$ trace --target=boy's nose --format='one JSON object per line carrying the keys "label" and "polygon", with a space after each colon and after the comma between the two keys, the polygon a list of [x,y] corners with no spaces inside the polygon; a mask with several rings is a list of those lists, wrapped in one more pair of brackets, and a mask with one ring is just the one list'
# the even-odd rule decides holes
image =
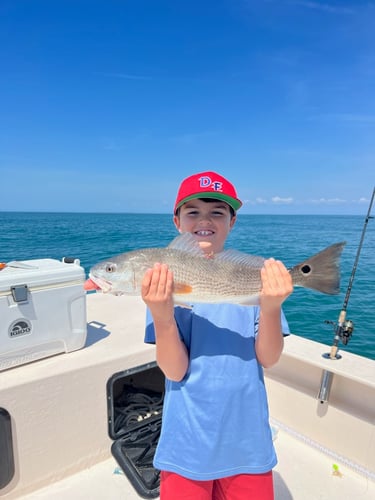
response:
{"label": "boy's nose", "polygon": [[207,223],[211,224],[212,222],[212,220],[209,214],[201,214],[201,216],[199,218],[199,223]]}
{"label": "boy's nose", "polygon": [[200,221],[203,220],[211,221],[212,217],[210,213],[208,212],[202,212],[204,213],[200,213],[199,218]]}

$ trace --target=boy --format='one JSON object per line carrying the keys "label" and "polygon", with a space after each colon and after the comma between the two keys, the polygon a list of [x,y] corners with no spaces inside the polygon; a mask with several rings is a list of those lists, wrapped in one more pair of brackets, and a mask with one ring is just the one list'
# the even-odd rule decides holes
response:
{"label": "boy", "polygon": [[[146,272],[142,284],[142,296],[152,316],[146,330],[145,342],[156,343],[156,361],[166,377],[166,389],[163,412],[162,431],[154,459],[154,466],[161,470],[161,500],[222,500],[273,500],[272,469],[277,462],[268,419],[268,406],[263,377],[263,367],[270,367],[278,361],[283,348],[283,332],[288,334],[289,330],[280,306],[293,290],[290,274],[282,263],[273,259],[267,259],[261,271],[262,286],[259,308],[232,304],[193,304],[191,309],[174,306],[172,294],[173,288],[173,275],[166,265],[157,264]],[[232,184],[216,172],[204,172],[190,176],[181,183],[174,208],[174,223],[178,231],[192,233],[209,259],[224,249],[225,241],[236,220],[236,212],[242,205]]]}

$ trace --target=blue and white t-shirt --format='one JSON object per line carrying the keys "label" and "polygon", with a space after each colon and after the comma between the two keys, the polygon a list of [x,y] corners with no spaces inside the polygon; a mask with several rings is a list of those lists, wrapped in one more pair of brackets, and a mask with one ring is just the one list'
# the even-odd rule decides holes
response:
{"label": "blue and white t-shirt", "polygon": [[[176,382],[166,379],[166,385],[161,434],[153,463],[157,469],[170,471],[195,480],[208,480],[245,473],[265,473],[272,469],[277,463],[269,422],[268,405],[262,369],[255,356],[255,340],[258,328],[259,308],[229,304],[195,304],[192,309],[175,307],[175,315],[181,338],[187,346],[190,360],[188,371],[182,381]],[[155,343],[155,334],[151,316],[148,312],[145,341],[149,343]],[[282,330],[286,335],[290,330],[282,313]]]}

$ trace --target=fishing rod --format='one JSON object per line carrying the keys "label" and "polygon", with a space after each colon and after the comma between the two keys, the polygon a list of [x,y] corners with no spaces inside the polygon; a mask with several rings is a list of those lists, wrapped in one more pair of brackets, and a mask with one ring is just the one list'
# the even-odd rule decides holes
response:
{"label": "fishing rod", "polygon": [[354,329],[354,325],[352,321],[346,319],[346,313],[348,304],[359,259],[369,219],[374,217],[370,216],[375,194],[375,187],[374,187],[367,214],[365,220],[359,245],[357,251],[355,260],[343,304],[337,323],[325,320],[325,323],[333,324],[335,333],[333,343],[331,347],[330,353],[324,354],[324,357],[332,359],[339,359],[342,357],[337,354],[339,341],[341,340],[344,345],[347,345],[352,335]]}

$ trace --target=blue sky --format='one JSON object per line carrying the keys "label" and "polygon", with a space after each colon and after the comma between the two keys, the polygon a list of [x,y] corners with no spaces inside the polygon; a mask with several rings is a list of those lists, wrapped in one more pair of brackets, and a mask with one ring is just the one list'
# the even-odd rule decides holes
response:
{"label": "blue sky", "polygon": [[249,0],[2,0],[0,4],[0,210],[170,213],[178,186],[182,178],[199,171],[214,170],[232,179],[244,204],[241,213],[290,214],[366,214],[374,184],[375,166],[375,1]]}

